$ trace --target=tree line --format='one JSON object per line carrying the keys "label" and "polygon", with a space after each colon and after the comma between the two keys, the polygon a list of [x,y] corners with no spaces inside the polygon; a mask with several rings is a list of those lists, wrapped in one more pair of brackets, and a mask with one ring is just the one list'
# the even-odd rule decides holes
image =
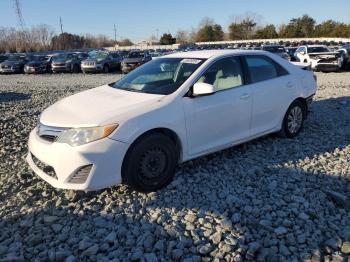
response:
{"label": "tree line", "polygon": [[261,39],[288,38],[294,38],[327,37],[333,37],[350,38],[350,24],[334,21],[336,20],[327,20],[321,23],[317,24],[313,18],[306,14],[300,17],[293,18],[286,24],[282,24],[277,26],[273,24],[261,25],[259,22],[259,16],[251,13],[248,13],[242,16],[234,17],[228,27],[226,33],[221,26],[209,18],[205,18],[196,29],[193,29],[189,31],[179,30],[176,34],[176,43],[182,43],[205,42],[213,41],[234,40]]}
{"label": "tree line", "polygon": [[120,41],[115,41],[104,35],[98,35],[96,36],[88,34],[84,36],[64,32],[58,35],[56,35],[52,27],[48,25],[41,24],[22,31],[14,28],[0,27],[0,53],[7,52],[29,52],[36,51],[61,50],[87,48],[99,48],[113,46],[117,44],[121,46],[128,46],[134,44],[128,39],[124,39]]}
{"label": "tree line", "polygon": [[[306,14],[300,17],[293,18],[286,24],[282,24],[277,26],[273,24],[261,25],[259,15],[252,13],[247,13],[243,15],[234,17],[226,30],[219,24],[215,23],[213,19],[209,18],[203,19],[199,26],[190,30],[179,30],[174,37],[171,33],[166,33],[161,36],[159,40],[159,44],[166,45],[177,43],[187,43],[231,40],[264,39],[283,38],[335,37],[350,38],[350,24],[334,21],[336,20],[327,20],[317,24],[313,18]],[[86,35],[82,36],[65,32],[57,35],[51,26],[43,24],[29,28],[23,31],[12,28],[0,27],[0,53],[5,52],[22,52],[52,50],[62,50],[84,48],[99,48],[118,45],[121,46],[129,46],[134,44],[127,38],[119,41],[115,41],[104,35]]]}

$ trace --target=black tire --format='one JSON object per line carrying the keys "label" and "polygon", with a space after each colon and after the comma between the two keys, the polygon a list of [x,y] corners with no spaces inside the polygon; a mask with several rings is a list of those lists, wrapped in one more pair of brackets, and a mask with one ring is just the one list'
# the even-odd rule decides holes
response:
{"label": "black tire", "polygon": [[103,70],[104,73],[109,73],[109,65],[104,65]]}
{"label": "black tire", "polygon": [[298,100],[295,100],[289,107],[284,117],[280,134],[283,137],[292,138],[298,135],[302,129],[303,127],[304,120],[306,119],[307,109],[305,105],[305,104]]}
{"label": "black tire", "polygon": [[74,72],[72,73],[79,73],[80,71],[79,67],[76,63],[73,67],[72,71]]}
{"label": "black tire", "polygon": [[164,187],[172,181],[178,161],[178,151],[174,142],[168,137],[159,133],[154,133],[143,136],[134,143],[129,149],[124,159],[122,170],[122,174],[123,182],[138,191],[143,192],[152,192]]}

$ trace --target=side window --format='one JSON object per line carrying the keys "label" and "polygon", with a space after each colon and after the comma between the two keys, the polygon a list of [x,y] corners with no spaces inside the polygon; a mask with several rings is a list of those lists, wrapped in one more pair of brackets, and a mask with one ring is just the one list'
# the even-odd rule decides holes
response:
{"label": "side window", "polygon": [[246,60],[250,75],[251,82],[254,83],[271,79],[288,74],[288,71],[271,59],[265,56],[246,56],[245,58]]}
{"label": "side window", "polygon": [[219,91],[236,87],[240,86],[244,84],[244,78],[241,63],[239,57],[231,57],[229,58],[225,58],[221,60],[214,63],[200,78],[197,82],[200,82],[210,84],[214,86],[215,91]]}

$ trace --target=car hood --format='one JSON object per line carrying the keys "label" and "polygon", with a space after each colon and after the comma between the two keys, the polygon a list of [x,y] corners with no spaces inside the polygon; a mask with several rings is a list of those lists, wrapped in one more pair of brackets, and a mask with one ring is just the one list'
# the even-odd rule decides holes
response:
{"label": "car hood", "polygon": [[129,115],[135,111],[145,111],[147,107],[160,101],[164,96],[126,91],[113,88],[108,85],[95,88],[81,92],[63,99],[57,102],[43,111],[40,118],[40,122],[45,125],[59,127],[88,127],[111,124],[118,123],[123,120],[123,115],[127,114]]}
{"label": "car hood", "polygon": [[83,63],[86,62],[96,62],[97,60],[98,59],[94,59],[88,58],[90,59],[86,59],[82,61]]}
{"label": "car hood", "polygon": [[66,62],[66,59],[55,59],[51,62],[56,63],[61,63]]}
{"label": "car hood", "polygon": [[143,58],[124,58],[123,61],[125,63],[138,63],[142,62]]}
{"label": "car hood", "polygon": [[44,62],[30,62],[25,65],[30,66],[38,66],[43,65],[46,63]]}
{"label": "car hood", "polygon": [[23,64],[23,62],[19,61],[5,61],[0,64],[2,65],[7,65],[11,66],[15,64]]}
{"label": "car hood", "polygon": [[310,58],[313,57],[323,57],[321,58],[328,57],[333,57],[338,56],[339,53],[337,52],[323,52],[319,53],[310,53],[308,54]]}

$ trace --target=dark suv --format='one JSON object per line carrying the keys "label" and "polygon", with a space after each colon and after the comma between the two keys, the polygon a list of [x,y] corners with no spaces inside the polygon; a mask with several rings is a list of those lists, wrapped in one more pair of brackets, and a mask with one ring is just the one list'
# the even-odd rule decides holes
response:
{"label": "dark suv", "polygon": [[64,54],[60,54],[53,57],[51,66],[52,70],[53,73],[66,72],[70,72],[77,73],[81,71],[81,61],[87,58],[88,55],[85,53],[62,53]]}
{"label": "dark suv", "polygon": [[96,51],[92,51],[88,54],[88,58],[82,62],[81,68],[84,73],[101,72],[107,73],[113,70],[119,70],[121,66],[122,56],[118,52]]}
{"label": "dark suv", "polygon": [[337,52],[339,53],[342,64],[342,69],[349,70],[350,68],[350,44],[346,44],[338,49]]}
{"label": "dark suv", "polygon": [[24,71],[24,66],[28,61],[30,58],[25,55],[10,55],[7,59],[0,64],[1,72],[4,73],[23,73]]}
{"label": "dark suv", "polygon": [[151,60],[152,60],[152,58],[147,51],[130,51],[128,55],[124,58],[121,65],[122,66],[121,68],[123,73],[127,73],[133,70],[139,66]]}
{"label": "dark suv", "polygon": [[47,56],[33,56],[31,60],[24,66],[24,71],[26,74],[35,73],[43,73],[50,72],[51,68],[51,57]]}

